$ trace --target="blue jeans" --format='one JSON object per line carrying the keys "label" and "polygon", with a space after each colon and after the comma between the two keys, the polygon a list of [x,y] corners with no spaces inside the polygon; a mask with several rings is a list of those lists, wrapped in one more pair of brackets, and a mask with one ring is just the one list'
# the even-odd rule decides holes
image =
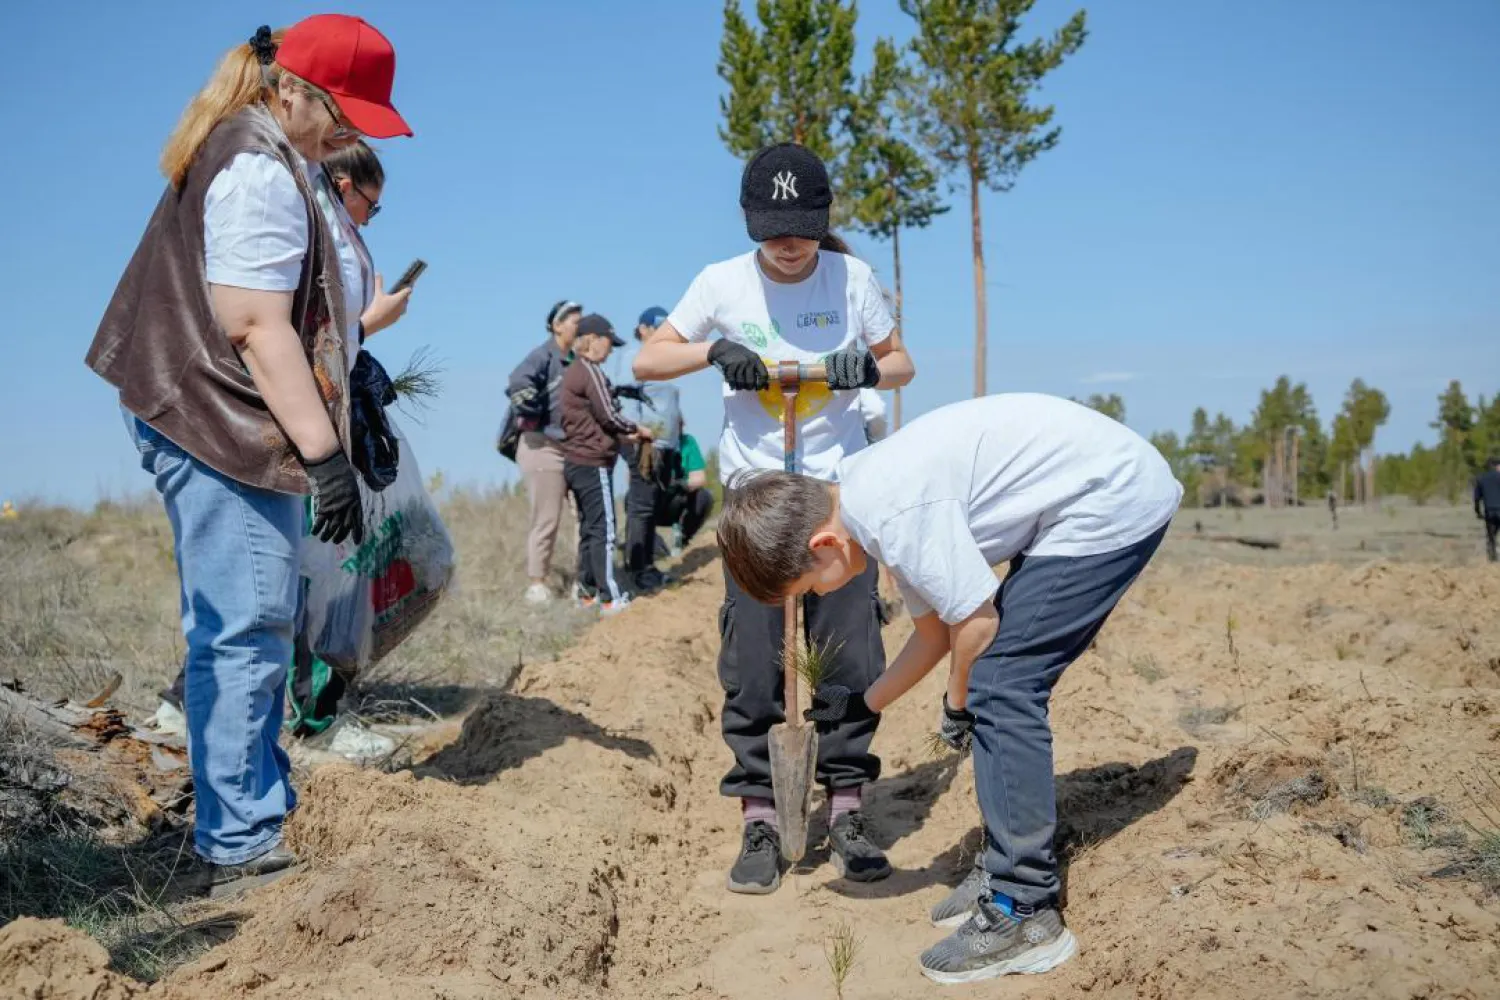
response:
{"label": "blue jeans", "polygon": [[290,761],[278,743],[299,598],[298,571],[304,512],[302,498],[246,486],[213,470],[128,413],[126,424],[140,453],[143,468],[154,475],[172,528],[180,580],[182,627],[187,642],[185,704],[196,805],[195,848],[202,857],[215,864],[238,864],[255,858],[279,845],[284,818],[297,802],[289,781]]}
{"label": "blue jeans", "polygon": [[1167,532],[1165,526],[1147,538],[1115,552],[1085,557],[1017,556],[995,599],[1000,621],[994,641],[974,665],[970,674],[967,707],[975,717],[973,749],[977,791],[986,833],[985,865],[992,888],[1021,903],[1036,905],[1056,900],[1060,888],[1053,842],[1057,820],[1049,705],[1051,691],[1066,667],[1085,652],[1115,606],[1147,564]]}

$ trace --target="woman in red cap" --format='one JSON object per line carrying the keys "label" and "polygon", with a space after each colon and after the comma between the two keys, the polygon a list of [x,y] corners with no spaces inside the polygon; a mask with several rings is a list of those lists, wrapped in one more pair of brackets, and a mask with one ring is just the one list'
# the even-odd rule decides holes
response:
{"label": "woman in red cap", "polygon": [[185,703],[196,798],[195,847],[212,868],[214,883],[282,871],[295,861],[281,845],[283,820],[295,804],[286,757],[277,744],[298,599],[298,550],[303,531],[303,495],[312,495],[312,533],[329,542],[363,535],[360,494],[350,457],[348,375],[357,345],[361,289],[347,288],[326,211],[330,182],[316,164],[365,135],[380,138],[412,134],[390,102],[395,53],[382,34],[358,18],[323,14],[276,33],[265,27],[229,52],[188,107],[163,151],[162,168],[170,182],[113,296],[88,355],[88,365],[118,389],[129,431],[160,493],[174,532],[187,651]]}

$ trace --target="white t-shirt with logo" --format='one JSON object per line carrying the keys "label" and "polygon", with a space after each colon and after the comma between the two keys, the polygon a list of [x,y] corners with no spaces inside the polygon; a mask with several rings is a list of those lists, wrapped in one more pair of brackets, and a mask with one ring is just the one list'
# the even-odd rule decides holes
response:
{"label": "white t-shirt with logo", "polygon": [[[691,342],[704,342],[715,332],[758,353],[767,363],[788,360],[810,363],[859,343],[869,347],[886,341],[896,326],[871,267],[856,258],[821,250],[813,274],[794,284],[774,282],[761,271],[757,250],[703,269],[668,318],[674,328]],[[837,480],[840,461],[867,444],[856,391],[832,391],[823,383],[802,386],[798,402],[798,471],[825,480]],[[724,390],[726,422],[719,446],[722,478],[744,469],[783,469],[782,392],[774,386],[760,393]]]}
{"label": "white t-shirt with logo", "polygon": [[935,611],[946,624],[960,623],[995,595],[998,584],[991,568],[1017,555],[1080,557],[1114,552],[1143,540],[1171,520],[1184,492],[1157,449],[1129,428],[1079,403],[1040,394],[1000,394],[948,405],[923,415],[868,450],[842,461],[840,511],[845,527],[866,552],[892,569],[913,617]]}

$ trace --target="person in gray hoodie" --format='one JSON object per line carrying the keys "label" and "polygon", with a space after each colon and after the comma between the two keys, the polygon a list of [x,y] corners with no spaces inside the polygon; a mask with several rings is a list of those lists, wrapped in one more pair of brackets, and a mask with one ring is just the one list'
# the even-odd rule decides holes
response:
{"label": "person in gray hoodie", "polygon": [[524,597],[531,603],[545,603],[553,597],[546,583],[560,519],[567,493],[561,444],[564,436],[559,392],[564,372],[573,359],[573,348],[583,307],[570,299],[555,303],[547,314],[548,338],[529,353],[511,373],[506,392],[520,423],[521,435],[515,456],[527,487],[530,504],[530,522],[527,546],[527,574],[530,582]]}

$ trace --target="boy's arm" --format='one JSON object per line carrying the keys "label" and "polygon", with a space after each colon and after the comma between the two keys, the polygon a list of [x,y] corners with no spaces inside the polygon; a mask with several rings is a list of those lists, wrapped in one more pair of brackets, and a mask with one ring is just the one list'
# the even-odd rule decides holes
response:
{"label": "boy's arm", "polygon": [[914,619],[914,632],[893,662],[865,693],[865,702],[872,711],[880,712],[912,688],[936,666],[949,651],[950,631],[933,612]]}
{"label": "boy's arm", "polygon": [[946,627],[952,654],[947,694],[947,705],[955,710],[966,708],[969,674],[974,663],[991,645],[998,629],[999,615],[993,603],[987,602],[967,618],[955,625]]}

